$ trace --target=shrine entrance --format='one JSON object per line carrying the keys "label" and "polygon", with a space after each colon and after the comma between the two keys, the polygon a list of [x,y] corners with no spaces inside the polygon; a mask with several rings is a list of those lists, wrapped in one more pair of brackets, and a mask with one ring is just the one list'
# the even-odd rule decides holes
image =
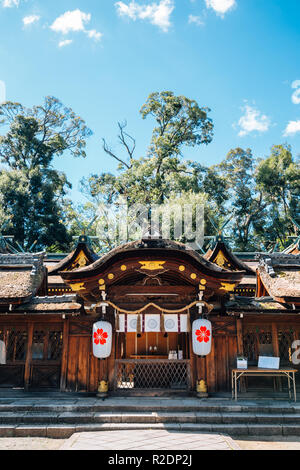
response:
{"label": "shrine entrance", "polygon": [[[212,365],[204,367],[204,361],[198,360],[192,348],[191,327],[194,321],[210,314],[216,306],[220,308],[222,298],[229,292],[233,292],[243,276],[243,272],[232,272],[221,268],[209,262],[197,253],[188,249],[182,244],[170,240],[156,239],[144,239],[125,244],[111,251],[89,266],[78,270],[61,272],[61,276],[69,287],[80,295],[85,303],[91,306],[87,311],[93,321],[106,321],[111,324],[113,333],[111,354],[101,364],[98,374],[94,360],[89,360],[93,371],[91,376],[106,384],[109,391],[118,394],[129,394],[156,395],[170,392],[186,394],[195,390],[198,381],[207,377],[214,387],[217,380],[216,374],[212,375],[215,369]],[[213,352],[206,361],[216,362]],[[79,368],[87,377],[86,370]],[[73,372],[70,383],[74,383]]]}
{"label": "shrine entrance", "polygon": [[190,355],[189,346],[189,336],[188,332],[182,333],[145,332],[138,335],[137,333],[118,333],[116,353],[114,390],[122,392],[135,391],[143,391],[148,390],[149,392],[157,390],[182,391],[189,391],[191,387]]}

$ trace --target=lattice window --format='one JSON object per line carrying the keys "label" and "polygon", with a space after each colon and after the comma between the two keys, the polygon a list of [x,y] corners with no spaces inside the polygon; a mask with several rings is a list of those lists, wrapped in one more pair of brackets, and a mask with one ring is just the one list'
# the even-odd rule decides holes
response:
{"label": "lattice window", "polygon": [[52,329],[54,327],[44,327],[43,329],[41,328],[34,331],[33,339],[32,352],[32,359],[38,361],[60,361],[62,354],[63,341],[62,338],[62,331],[60,328]]}
{"label": "lattice window", "polygon": [[62,358],[63,338],[62,331],[51,331],[49,332],[48,353],[48,360],[58,361]]}
{"label": "lattice window", "polygon": [[256,360],[257,354],[257,347],[256,334],[252,332],[245,332],[243,336],[243,346],[244,354],[248,359],[249,363],[253,362]]}
{"label": "lattice window", "polygon": [[7,347],[6,358],[7,362],[12,362],[21,361],[25,362],[26,358],[27,346],[28,336],[26,330],[22,330],[11,328],[13,329],[7,329],[6,334],[6,349]]}
{"label": "lattice window", "polygon": [[44,358],[44,346],[46,334],[44,331],[34,331],[33,337],[32,352],[32,359],[35,360],[43,360]]}
{"label": "lattice window", "polygon": [[257,363],[259,355],[264,351],[269,350],[272,354],[272,334],[270,326],[256,326],[250,327],[249,326],[245,328],[243,336],[243,341],[244,355],[247,357],[250,364]]}

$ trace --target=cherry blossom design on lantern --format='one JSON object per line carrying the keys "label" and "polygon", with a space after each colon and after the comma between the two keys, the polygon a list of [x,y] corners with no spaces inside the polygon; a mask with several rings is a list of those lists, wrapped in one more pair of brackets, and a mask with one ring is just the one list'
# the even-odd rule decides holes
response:
{"label": "cherry blossom design on lantern", "polygon": [[106,340],[108,339],[108,335],[106,331],[105,333],[102,328],[101,329],[97,329],[97,332],[94,332],[94,342],[97,346],[100,343],[102,345],[106,344]]}
{"label": "cherry blossom design on lantern", "polygon": [[197,337],[197,341],[201,342],[200,343],[204,341],[206,343],[208,343],[210,339],[210,334],[211,334],[209,329],[208,329],[204,326],[202,326],[198,331],[197,329],[195,333]]}

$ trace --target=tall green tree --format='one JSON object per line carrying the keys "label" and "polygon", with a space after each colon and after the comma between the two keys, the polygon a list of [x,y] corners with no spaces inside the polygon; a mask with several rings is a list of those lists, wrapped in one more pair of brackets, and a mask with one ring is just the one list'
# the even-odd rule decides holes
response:
{"label": "tall green tree", "polygon": [[[118,140],[122,150],[118,153],[113,150],[103,138],[103,148],[106,155],[118,161],[118,174],[114,175],[106,173],[98,175],[94,174],[82,181],[82,188],[84,193],[95,201],[104,200],[109,203],[121,195],[126,198],[129,205],[138,202],[145,204],[162,203],[172,195],[192,190],[196,192],[203,192],[204,187],[214,197],[218,197],[220,201],[225,199],[225,186],[219,177],[205,167],[193,161],[183,160],[184,152],[188,147],[211,143],[213,136],[213,124],[209,116],[210,109],[204,107],[200,107],[197,102],[182,96],[176,96],[171,92],[167,91],[159,93],[152,93],[140,110],[143,120],[151,116],[155,119],[155,125],[146,155],[141,157],[135,157],[136,143],[134,138],[126,132],[127,123],[118,123],[119,129]],[[214,187],[218,184],[218,190]]]}
{"label": "tall green tree", "polygon": [[0,172],[0,191],[2,199],[2,206],[10,222],[7,230],[26,250],[36,241],[35,249],[43,249],[48,246],[56,243],[58,247],[63,249],[67,247],[70,240],[65,223],[62,203],[67,191],[71,186],[64,173],[59,172],[52,167],[53,159],[68,153],[75,157],[85,157],[86,139],[92,134],[82,118],[76,115],[71,108],[67,108],[57,99],[53,97],[46,97],[43,104],[32,108],[27,108],[18,103],[6,102],[0,106],[0,123],[4,132],[0,137],[0,160],[5,165]]}
{"label": "tall green tree", "polygon": [[294,219],[299,225],[300,221],[300,162],[295,159],[292,154],[291,147],[286,144],[284,145],[274,145],[271,149],[270,156],[258,163],[256,174],[256,182],[259,189],[262,193],[267,206],[267,216],[263,227],[261,228],[260,233],[264,232],[273,242],[278,241],[284,248],[288,236],[295,233],[296,228],[293,222]]}
{"label": "tall green tree", "polygon": [[231,226],[233,230],[233,236],[235,247],[243,251],[255,249],[255,229],[260,223],[264,214],[264,211],[267,205],[263,198],[262,192],[257,186],[255,178],[255,172],[256,164],[251,149],[236,148],[231,150],[226,157],[221,163],[218,168],[226,182],[229,193],[228,213],[232,218]]}

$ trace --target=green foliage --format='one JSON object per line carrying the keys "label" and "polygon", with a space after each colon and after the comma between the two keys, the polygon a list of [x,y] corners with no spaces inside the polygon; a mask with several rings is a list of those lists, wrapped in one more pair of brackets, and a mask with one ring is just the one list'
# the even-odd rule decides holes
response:
{"label": "green foliage", "polygon": [[52,97],[46,97],[43,105],[28,109],[17,103],[6,102],[0,106],[0,122],[6,133],[0,137],[0,158],[6,167],[0,171],[0,189],[2,209],[10,223],[4,232],[14,236],[16,241],[25,249],[29,249],[36,240],[35,249],[41,249],[54,244],[63,249],[68,249],[70,237],[67,231],[62,208],[63,200],[70,185],[65,175],[51,167],[54,157],[61,156],[68,151],[73,157],[85,157],[85,140],[92,133],[86,126],[83,120],[79,117],[69,108],[65,108],[60,101]]}
{"label": "green foliage", "polygon": [[267,215],[263,229],[266,233],[271,234],[272,240],[279,241],[282,247],[284,247],[288,235],[294,233],[296,227],[294,226],[293,221],[300,222],[300,163],[293,159],[290,145],[274,145],[271,149],[271,153],[269,157],[259,162],[256,175],[256,181],[259,189],[262,193],[267,205]]}

